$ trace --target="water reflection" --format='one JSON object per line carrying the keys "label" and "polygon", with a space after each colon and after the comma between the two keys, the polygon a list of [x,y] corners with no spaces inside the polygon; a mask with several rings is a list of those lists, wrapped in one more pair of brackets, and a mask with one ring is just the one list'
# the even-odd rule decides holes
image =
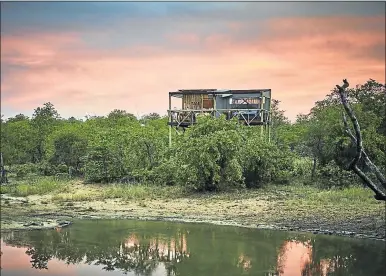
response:
{"label": "water reflection", "polygon": [[21,275],[102,275],[106,272],[133,275],[236,275],[279,275],[283,276],[340,275],[386,275],[384,262],[385,254],[385,243],[381,242],[302,234],[296,235],[289,233],[192,224],[174,224],[162,222],[115,221],[79,221],[69,228],[58,231],[38,231],[6,233],[2,235],[1,275],[13,275],[17,272]]}

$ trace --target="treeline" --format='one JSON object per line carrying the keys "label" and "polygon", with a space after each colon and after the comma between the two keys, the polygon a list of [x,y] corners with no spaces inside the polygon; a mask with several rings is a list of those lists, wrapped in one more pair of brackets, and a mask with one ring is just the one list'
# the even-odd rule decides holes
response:
{"label": "treeline", "polygon": [[[215,119],[210,117],[200,118],[198,123],[179,135],[173,132],[173,145],[169,148],[167,118],[154,113],[138,119],[134,115],[122,110],[114,110],[106,117],[89,117],[83,120],[73,118],[63,119],[51,103],[47,103],[35,109],[32,118],[20,114],[6,120],[1,119],[1,151],[10,176],[22,178],[27,175],[46,175],[69,174],[74,177],[82,177],[88,182],[116,183],[121,182],[135,182],[159,185],[182,185],[195,190],[221,190],[234,187],[258,187],[271,182],[284,183],[299,180],[307,184],[316,183],[324,187],[343,186],[359,182],[357,177],[344,169],[344,164],[353,153],[348,146],[350,141],[345,135],[342,120],[342,107],[337,94],[335,90],[323,100],[317,102],[308,115],[299,115],[295,123],[290,123],[279,108],[279,101],[273,101],[272,115],[273,119],[271,142],[261,138],[259,127],[245,127],[234,121],[228,121],[223,118]],[[364,84],[348,91],[348,96],[360,122],[367,154],[384,172],[386,168],[386,153],[385,85],[372,80]]]}

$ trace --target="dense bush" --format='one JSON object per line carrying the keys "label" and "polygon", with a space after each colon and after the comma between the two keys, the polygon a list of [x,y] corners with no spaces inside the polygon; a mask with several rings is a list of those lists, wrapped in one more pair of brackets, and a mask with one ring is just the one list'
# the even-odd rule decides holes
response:
{"label": "dense bush", "polygon": [[9,170],[11,170],[9,171],[17,176],[15,177],[22,178],[28,175],[37,175],[40,173],[40,169],[39,164],[30,163],[26,163],[24,164],[12,165]]}
{"label": "dense bush", "polygon": [[[272,101],[272,119],[274,123],[270,142],[260,137],[260,127],[246,127],[233,120],[208,116],[199,117],[197,123],[178,135],[173,131],[173,145],[169,149],[167,118],[151,113],[138,120],[134,115],[122,110],[115,110],[104,117],[90,117],[83,120],[61,118],[51,103],[47,103],[36,109],[31,119],[20,114],[5,121],[1,119],[1,150],[11,175],[21,178],[31,175],[54,176],[58,174],[69,174],[82,177],[89,182],[109,183],[116,182],[131,184],[142,182],[163,186],[182,186],[194,191],[217,191],[232,188],[257,188],[272,182],[286,184],[296,179],[323,187],[344,187],[359,182],[357,177],[343,169],[343,165],[338,161],[344,159],[345,151],[337,151],[337,145],[345,136],[341,119],[342,109],[338,95],[334,92],[316,104],[308,115],[299,115],[296,122],[291,124],[278,107],[278,101]],[[363,86],[348,91],[348,95],[360,122],[366,151],[370,157],[386,173],[386,161],[385,151],[386,119],[380,115],[385,111],[385,103],[381,96],[385,86],[371,80]]]}
{"label": "dense bush", "polygon": [[298,158],[294,158],[293,164],[294,168],[293,166],[292,176],[295,177],[306,177],[310,178],[311,176],[313,165],[313,161],[311,158],[303,157],[299,158],[298,156]]}
{"label": "dense bush", "polygon": [[238,156],[241,145],[240,136],[235,130],[227,130],[216,131],[206,135],[202,135],[199,137],[195,137],[193,129],[192,138],[188,136],[180,147],[178,154],[178,160],[182,165],[182,170],[181,177],[179,181],[182,184],[199,191],[205,190],[212,191],[224,189],[224,187],[242,187],[243,183],[242,168],[238,160]]}
{"label": "dense bush", "polygon": [[319,167],[317,171],[318,179],[317,183],[319,187],[324,188],[333,188],[331,187],[343,188],[350,187],[348,186],[358,184],[360,183],[359,179],[353,172],[345,170],[341,168],[333,161],[330,161],[327,165]]}

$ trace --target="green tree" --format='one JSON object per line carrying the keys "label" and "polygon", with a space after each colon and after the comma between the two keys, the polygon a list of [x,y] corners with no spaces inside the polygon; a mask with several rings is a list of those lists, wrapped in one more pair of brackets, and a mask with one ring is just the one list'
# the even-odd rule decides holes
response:
{"label": "green tree", "polygon": [[45,155],[44,147],[45,149],[45,138],[52,132],[59,121],[60,117],[57,111],[51,102],[47,102],[41,107],[36,108],[34,111],[31,122],[32,126],[36,131],[38,136],[34,158],[34,162],[42,162]]}
{"label": "green tree", "polygon": [[80,173],[82,166],[82,161],[83,157],[87,155],[87,147],[88,139],[87,134],[84,130],[83,122],[68,122],[64,124],[59,128],[54,131],[47,137],[46,148],[47,159],[52,165],[57,166],[61,164],[64,164],[68,167],[73,169],[75,173]]}
{"label": "green tree", "polygon": [[1,150],[3,154],[6,164],[22,164],[32,162],[34,161],[35,146],[37,142],[37,134],[36,130],[32,127],[31,123],[27,118],[22,120],[14,120],[3,122],[1,124]]}

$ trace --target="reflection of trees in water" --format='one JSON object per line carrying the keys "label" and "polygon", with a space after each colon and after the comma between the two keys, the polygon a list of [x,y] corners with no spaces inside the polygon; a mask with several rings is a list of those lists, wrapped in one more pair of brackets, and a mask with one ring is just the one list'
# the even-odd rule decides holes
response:
{"label": "reflection of trees in water", "polygon": [[189,255],[184,249],[184,243],[186,245],[185,233],[179,233],[181,242],[179,244],[174,237],[167,240],[160,240],[159,238],[155,238],[148,240],[143,240],[133,233],[129,239],[136,241],[130,243],[126,242],[122,243],[118,251],[107,257],[98,259],[95,264],[100,265],[104,265],[104,269],[109,270],[119,269],[125,272],[133,271],[138,275],[152,275],[153,271],[158,267],[160,263],[163,263],[169,275],[175,274],[175,265],[180,262],[189,257]]}
{"label": "reflection of trees in water", "polygon": [[30,256],[31,258],[31,264],[33,268],[40,269],[48,269],[47,265],[49,260],[53,259],[52,258],[52,257],[49,253],[42,251],[37,250],[34,248],[28,248],[26,252],[26,254]]}
{"label": "reflection of trees in water", "polygon": [[[32,267],[39,269],[44,269],[52,258],[56,258],[70,264],[85,263],[89,264],[102,265],[104,270],[119,270],[125,273],[132,272],[138,275],[152,275],[159,266],[164,266],[168,275],[286,275],[290,272],[283,264],[291,258],[288,248],[290,243],[303,245],[307,256],[297,262],[302,263],[302,276],[325,275],[339,275],[344,273],[350,275],[385,275],[383,261],[385,250],[380,243],[376,246],[371,241],[343,240],[338,238],[319,236],[315,239],[312,235],[304,234],[295,235],[283,232],[261,231],[250,229],[233,228],[202,225],[188,225],[147,222],[118,222],[104,221],[100,222],[82,221],[60,232],[52,231],[40,231],[18,232],[3,238],[8,244],[17,245],[30,245],[26,253],[31,256]],[[130,231],[130,227],[137,230]]]}
{"label": "reflection of trees in water", "polygon": [[[67,264],[75,264],[84,263],[98,265],[102,265],[104,269],[108,271],[115,270],[120,270],[125,273],[133,272],[137,275],[151,275],[160,264],[164,264],[166,270],[168,275],[174,275],[176,264],[189,257],[186,247],[186,234],[182,232],[177,232],[168,237],[160,238],[155,235],[151,236],[140,234],[131,234],[129,239],[125,239],[123,235],[117,235],[109,231],[103,232],[107,236],[102,237],[102,233],[92,233],[90,230],[90,237],[86,238],[83,231],[72,231],[72,229],[67,229],[60,232],[52,231],[15,232],[14,235],[3,239],[9,244],[13,244],[29,246],[25,253],[31,257],[31,264],[33,268],[40,269],[48,269],[48,261],[54,258],[63,261]],[[130,239],[136,242],[127,243]]]}
{"label": "reflection of trees in water", "polygon": [[361,275],[365,276],[370,275],[386,275],[386,268],[384,264],[384,260],[386,256],[386,249],[381,243],[375,244],[374,241],[368,240],[351,240],[345,239],[344,241],[335,237],[321,237],[317,239],[311,239],[310,244],[313,248],[312,257],[309,263],[307,263],[302,272],[302,276],[327,275]]}

